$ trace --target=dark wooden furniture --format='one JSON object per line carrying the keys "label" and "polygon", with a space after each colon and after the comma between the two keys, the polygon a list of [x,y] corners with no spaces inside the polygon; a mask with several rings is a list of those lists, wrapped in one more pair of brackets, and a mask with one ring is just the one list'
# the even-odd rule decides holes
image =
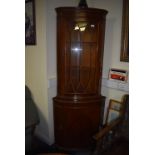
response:
{"label": "dark wooden furniture", "polygon": [[88,147],[91,145],[92,135],[97,132],[99,127],[101,115],[101,106],[104,106],[105,97],[101,95],[101,81],[102,71],[103,55],[104,43],[105,23],[105,19],[107,12],[106,10],[92,8],[66,7],[60,7],[56,8],[57,16],[57,95],[54,99],[54,120],[55,138],[55,142],[58,146],[69,149],[79,149]]}
{"label": "dark wooden furniture", "polygon": [[123,0],[123,6],[122,13],[123,11],[122,15],[123,13],[122,18],[122,32],[121,36],[122,34],[121,39],[121,48],[120,57],[120,61],[129,62],[129,0]]}

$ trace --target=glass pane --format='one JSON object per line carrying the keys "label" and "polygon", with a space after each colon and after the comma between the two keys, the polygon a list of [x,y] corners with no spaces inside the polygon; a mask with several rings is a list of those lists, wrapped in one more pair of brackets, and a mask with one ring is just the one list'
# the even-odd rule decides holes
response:
{"label": "glass pane", "polygon": [[66,75],[67,80],[66,86],[68,91],[73,91],[73,93],[95,93],[96,84],[95,79],[96,81],[95,75],[96,77],[96,68],[95,70],[97,63],[97,31],[97,24],[95,24],[84,22],[75,22],[77,23],[71,22],[73,23],[69,23],[68,27],[69,29],[68,30],[70,35],[67,40],[66,47],[67,47],[66,60],[67,66],[67,70],[70,74]]}

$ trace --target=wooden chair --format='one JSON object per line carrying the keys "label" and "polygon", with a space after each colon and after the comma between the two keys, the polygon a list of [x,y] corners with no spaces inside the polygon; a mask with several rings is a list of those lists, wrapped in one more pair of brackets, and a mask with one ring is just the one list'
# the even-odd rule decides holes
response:
{"label": "wooden chair", "polygon": [[128,123],[128,115],[127,108],[129,100],[129,96],[130,95],[126,94],[122,97],[122,100],[120,101],[112,100],[111,98],[109,105],[107,114],[106,121],[105,125],[100,129],[98,133],[97,133],[93,136],[93,140],[94,140],[96,145],[94,151],[93,150],[93,155],[97,155],[101,154],[102,151],[105,150],[110,147],[110,145],[120,137],[126,132],[129,132],[124,130],[125,129],[127,129]]}

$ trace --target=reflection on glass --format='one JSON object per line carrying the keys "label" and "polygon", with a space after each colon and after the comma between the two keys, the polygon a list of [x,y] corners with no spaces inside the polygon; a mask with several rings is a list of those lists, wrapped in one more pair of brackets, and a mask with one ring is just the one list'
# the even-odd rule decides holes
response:
{"label": "reflection on glass", "polygon": [[85,31],[86,27],[82,27],[81,26],[80,31]]}
{"label": "reflection on glass", "polygon": [[74,47],[73,49],[72,47],[72,51],[76,52],[76,53],[80,51],[82,51],[82,49],[78,47]]}
{"label": "reflection on glass", "polygon": [[79,22],[81,23],[77,23],[74,28],[75,31],[80,30],[82,32],[83,30],[84,32],[87,27],[94,28],[95,28],[95,25],[93,24],[88,25],[88,24],[84,22]]}
{"label": "reflection on glass", "polygon": [[87,24],[87,23],[82,22],[77,24],[76,24],[74,28],[74,30],[76,30],[85,31]]}
{"label": "reflection on glass", "polygon": [[79,26],[77,24],[74,29],[75,30],[79,30]]}
{"label": "reflection on glass", "polygon": [[91,24],[90,27],[93,28],[96,26],[93,24]]}

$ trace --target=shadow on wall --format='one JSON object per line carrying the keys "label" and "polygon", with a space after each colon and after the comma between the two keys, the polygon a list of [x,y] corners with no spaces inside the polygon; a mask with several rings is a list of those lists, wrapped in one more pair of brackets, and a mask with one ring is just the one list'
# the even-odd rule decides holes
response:
{"label": "shadow on wall", "polygon": [[108,19],[107,17],[106,26],[105,35],[104,54],[103,67],[104,65],[103,70],[103,77],[107,78],[108,76],[109,70],[110,65],[111,67],[112,59],[112,55],[114,40],[114,27],[115,19],[111,18]]}
{"label": "shadow on wall", "polygon": [[29,88],[26,85],[25,88],[25,151],[28,152],[31,150],[32,142],[33,137],[36,126],[39,124],[39,118],[38,113],[34,100],[32,98],[31,92]]}
{"label": "shadow on wall", "polygon": [[38,126],[37,126],[34,134],[40,139],[44,141],[45,143],[49,143],[49,134],[48,127],[48,123],[46,119],[41,110],[37,105],[36,103],[36,106],[38,111],[40,122]]}
{"label": "shadow on wall", "polygon": [[[109,73],[109,66],[111,66],[112,58],[112,53],[113,47],[112,47],[114,40],[114,26],[115,20],[113,18],[109,18],[109,20],[107,17],[106,26],[105,36],[104,53],[103,68],[103,73],[102,77],[105,78],[107,78]],[[102,95],[106,96],[105,105],[104,114],[104,118],[103,122],[105,123],[105,118],[107,110],[107,108],[109,104],[109,98],[106,98],[110,95],[109,90],[109,89],[104,87],[104,86],[102,82],[102,86],[101,89],[102,87],[101,93],[102,91]],[[101,81],[103,82],[103,80]]]}

